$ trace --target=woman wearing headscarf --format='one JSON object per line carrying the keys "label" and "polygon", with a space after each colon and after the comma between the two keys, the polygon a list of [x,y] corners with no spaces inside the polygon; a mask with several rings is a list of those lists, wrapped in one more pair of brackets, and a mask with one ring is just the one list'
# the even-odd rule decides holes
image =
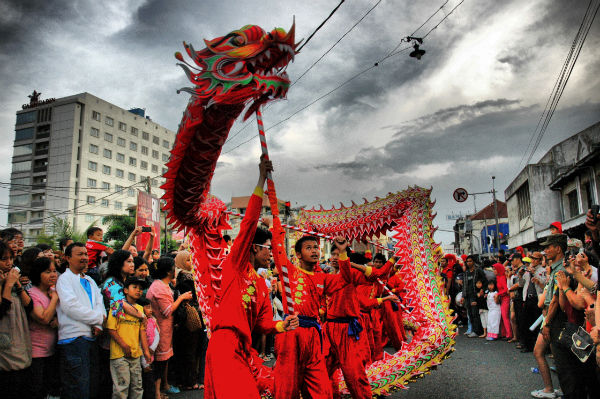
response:
{"label": "woman wearing headscarf", "polygon": [[497,288],[498,292],[497,296],[500,298],[501,316],[501,331],[505,337],[512,340],[512,331],[510,323],[510,300],[508,292],[507,282],[505,269],[503,265],[499,263],[495,263],[493,266],[496,276]]}
{"label": "woman wearing headscarf", "polygon": [[[174,335],[174,342],[175,362],[177,369],[178,382],[183,390],[196,390],[200,388],[199,381],[204,380],[199,375],[199,361],[202,347],[206,336],[203,323],[198,329],[198,325],[191,325],[189,319],[177,326]],[[176,275],[176,290],[181,294],[187,292],[192,292],[192,299],[185,306],[190,306],[200,316],[199,304],[197,298],[194,281],[194,274],[189,251],[179,251],[175,257]],[[194,312],[187,308],[187,317],[189,318],[189,312]]]}

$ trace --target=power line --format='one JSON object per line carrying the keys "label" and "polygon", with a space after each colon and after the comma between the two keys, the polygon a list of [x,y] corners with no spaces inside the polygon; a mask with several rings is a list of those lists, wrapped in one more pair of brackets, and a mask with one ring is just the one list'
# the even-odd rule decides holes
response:
{"label": "power line", "polygon": [[[292,83],[290,87],[294,86],[300,79],[304,76],[320,61],[348,34],[376,7],[380,4],[382,0],[378,0],[376,4],[367,11],[351,28],[347,31],[323,54],[306,70]],[[342,0],[338,5],[331,13],[319,26],[310,36],[304,43],[301,47],[296,50],[298,53],[303,48],[314,35],[329,19],[337,10],[342,4],[345,0]],[[247,123],[235,133],[226,140],[224,144],[226,144],[230,142],[249,126],[256,122],[255,116],[252,120]],[[269,108],[273,103],[269,103],[265,109],[265,110]]]}
{"label": "power line", "polygon": [[329,15],[313,32],[303,44],[299,47],[297,51],[299,52],[312,38],[333,15],[339,8],[344,2],[346,0],[341,0],[339,4],[333,9]]}
{"label": "power line", "polygon": [[[414,32],[409,35],[410,37],[415,36],[416,33],[435,16],[438,12],[442,10],[442,9],[449,1],[450,0],[446,0],[430,17],[417,28]],[[397,46],[388,53],[383,59],[384,59],[392,54],[401,46],[403,42],[406,42],[406,38],[403,38],[397,45]]]}
{"label": "power line", "polygon": [[328,49],[315,61],[314,61],[312,65],[300,75],[290,87],[294,86],[299,80],[303,77],[334,48],[357,26],[380,4],[382,0],[378,0],[363,16],[342,35],[332,46]]}
{"label": "power line", "polygon": [[[337,86],[333,89],[317,98],[309,103],[273,125],[265,130],[268,131],[292,118],[292,117],[308,108],[317,102],[326,97],[370,70],[378,66],[382,62],[403,52],[412,48],[413,47],[406,47],[387,55],[367,68],[359,72]],[[432,28],[422,37],[425,38],[441,25],[465,0],[461,0],[453,9]],[[253,135],[253,136],[242,142],[231,149],[221,153],[224,155],[229,153],[258,137],[259,136]]]}
{"label": "power line", "polygon": [[[593,5],[594,0],[590,0],[582,21],[563,66],[540,118],[536,127],[530,139],[527,147],[519,165],[519,168],[525,156],[534,137],[536,138],[527,160],[525,164],[529,164],[541,141],[545,133],[562,95],[579,56],[584,43],[600,7],[600,1],[597,5]],[[539,131],[536,135],[539,126]]]}
{"label": "power line", "polygon": [[[68,209],[64,211],[60,211],[59,213],[49,216],[42,218],[41,222],[52,217],[54,217],[73,212],[78,209],[89,205],[95,205],[93,204],[86,203],[79,205],[72,208],[73,209]],[[97,199],[99,201],[103,199],[105,199],[117,194],[116,192],[113,192]],[[144,182],[136,182],[129,186],[123,188],[126,189],[132,188],[135,186]],[[158,175],[156,176],[149,178],[151,179],[160,177],[163,175]]]}

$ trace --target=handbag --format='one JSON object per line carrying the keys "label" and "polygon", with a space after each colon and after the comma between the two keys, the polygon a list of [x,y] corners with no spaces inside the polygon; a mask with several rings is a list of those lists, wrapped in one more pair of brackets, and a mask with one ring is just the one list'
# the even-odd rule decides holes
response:
{"label": "handbag", "polygon": [[573,323],[567,323],[565,327],[561,331],[558,338],[559,343],[565,347],[569,348],[582,363],[585,363],[589,357],[595,350],[595,346],[590,335],[584,328]]}
{"label": "handbag", "polygon": [[195,332],[202,328],[202,324],[197,310],[188,303],[185,303],[184,308],[185,306],[186,316],[185,325],[187,329],[191,332]]}

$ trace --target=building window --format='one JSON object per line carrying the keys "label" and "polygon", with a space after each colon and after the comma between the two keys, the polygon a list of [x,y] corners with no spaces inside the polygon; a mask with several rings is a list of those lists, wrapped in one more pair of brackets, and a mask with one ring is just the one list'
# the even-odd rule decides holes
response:
{"label": "building window", "polygon": [[567,199],[569,212],[569,216],[567,217],[571,218],[576,216],[580,213],[579,210],[578,198],[577,194],[577,190],[573,190],[566,194]]}
{"label": "building window", "polygon": [[21,145],[16,147],[14,147],[13,156],[31,155],[33,152],[33,144],[29,144],[25,145]]}
{"label": "building window", "polygon": [[102,199],[101,202],[101,206],[106,208],[109,207],[109,200],[107,199]]}
{"label": "building window", "polygon": [[158,173],[158,166],[153,164],[151,167],[152,173]]}
{"label": "building window", "polygon": [[583,208],[581,209],[585,210],[590,209],[592,204],[594,203],[592,196],[593,196],[591,183],[588,179],[588,181],[582,181],[581,184],[581,196],[583,204]]}
{"label": "building window", "polygon": [[110,117],[106,116],[105,119],[105,124],[112,127],[113,125],[114,127],[114,119]]}
{"label": "building window", "polygon": [[525,182],[516,192],[517,196],[519,216],[519,219],[523,219],[531,214],[529,187],[528,182]]}
{"label": "building window", "polygon": [[92,127],[90,130],[90,135],[93,137],[97,137],[98,139],[99,135],[99,129]]}
{"label": "building window", "polygon": [[15,135],[15,141],[21,140],[32,139],[34,136],[34,132],[35,132],[34,128],[30,128],[20,129],[16,130]]}
{"label": "building window", "polygon": [[97,145],[91,144],[89,146],[89,152],[93,154],[98,154],[99,151],[99,147]]}
{"label": "building window", "polygon": [[108,149],[104,149],[103,151],[103,155],[105,158],[112,159],[112,151]]}
{"label": "building window", "polygon": [[130,147],[129,145],[130,150],[135,151],[137,151],[137,143],[133,142],[130,142]]}
{"label": "building window", "polygon": [[124,163],[125,159],[125,155],[121,153],[117,153],[116,156],[116,160],[119,162]]}
{"label": "building window", "polygon": [[163,140],[162,143],[162,145],[163,147],[168,149],[169,147],[169,142],[167,140]]}
{"label": "building window", "polygon": [[119,130],[126,132],[127,130],[127,125],[124,123],[123,122],[119,122],[118,125]]}
{"label": "building window", "polygon": [[124,187],[120,185],[115,185],[115,192],[119,193],[123,191]]}
{"label": "building window", "polygon": [[148,163],[145,161],[141,161],[140,164],[141,169],[146,170],[148,169]]}
{"label": "building window", "polygon": [[150,135],[149,134],[148,132],[143,131],[142,134],[142,138],[145,140],[149,140]]}
{"label": "building window", "polygon": [[18,205],[29,205],[31,199],[30,195],[26,194],[22,195],[14,195],[9,197],[9,205],[13,206]]}
{"label": "building window", "polygon": [[97,186],[97,182],[96,179],[87,178],[87,186],[93,188],[95,188]]}
{"label": "building window", "polygon": [[122,202],[118,201],[115,201],[114,204],[114,208],[117,210],[121,210],[122,208]]}
{"label": "building window", "polygon": [[129,165],[132,166],[136,166],[137,164],[137,159],[133,157],[129,157]]}
{"label": "building window", "polygon": [[106,133],[105,131],[104,136],[104,140],[108,142],[113,142],[113,135],[109,133]]}
{"label": "building window", "polygon": [[27,221],[27,213],[28,212],[24,211],[23,212],[19,212],[9,213],[8,216],[8,223],[16,224],[19,223],[26,223]]}
{"label": "building window", "polygon": [[93,196],[87,196],[87,199],[86,200],[87,204],[95,204],[96,198]]}
{"label": "building window", "polygon": [[128,196],[131,197],[135,196],[135,192],[133,188],[129,188],[128,191]]}
{"label": "building window", "polygon": [[85,221],[88,222],[93,222],[94,220],[94,216],[89,214],[86,214],[85,217]]}
{"label": "building window", "polygon": [[131,127],[131,135],[136,136],[137,138],[138,134],[138,129],[134,127]]}
{"label": "building window", "polygon": [[107,190],[110,191],[110,183],[108,182],[102,182],[102,188],[103,190]]}
{"label": "building window", "polygon": [[162,161],[164,162],[168,162],[169,160],[169,156],[168,154],[164,154],[163,152],[162,157]]}
{"label": "building window", "polygon": [[152,157],[156,159],[160,158],[159,157],[159,152],[155,150],[152,150]]}
{"label": "building window", "polygon": [[101,121],[101,115],[100,113],[96,111],[92,111],[92,119],[96,120],[97,121]]}
{"label": "building window", "polygon": [[126,140],[124,138],[118,137],[117,140],[117,145],[121,147],[125,147],[126,145]]}
{"label": "building window", "polygon": [[135,182],[136,178],[136,177],[135,173],[130,173],[132,172],[128,173],[128,180],[134,182]]}
{"label": "building window", "polygon": [[141,153],[144,155],[148,155],[148,147],[144,146],[142,146],[141,149]]}
{"label": "building window", "polygon": [[167,173],[168,169],[166,168],[162,168],[162,175],[165,175]]}
{"label": "building window", "polygon": [[116,169],[116,177],[121,178],[125,177],[124,176],[124,171],[120,169]]}
{"label": "building window", "polygon": [[158,185],[158,181],[157,179],[153,179],[151,180],[151,184],[153,187],[157,187]]}
{"label": "building window", "polygon": [[111,174],[111,167],[107,165],[103,165],[103,170],[102,170],[104,174],[109,175]]}
{"label": "building window", "polygon": [[160,144],[160,140],[158,136],[153,136],[153,143],[158,145]]}
{"label": "building window", "polygon": [[36,111],[30,111],[32,112],[20,113],[22,114],[17,114],[17,118],[16,125],[26,124],[27,123],[32,123],[36,121]]}
{"label": "building window", "polygon": [[97,167],[98,165],[97,163],[92,161],[88,161],[88,169],[92,171],[97,171]]}

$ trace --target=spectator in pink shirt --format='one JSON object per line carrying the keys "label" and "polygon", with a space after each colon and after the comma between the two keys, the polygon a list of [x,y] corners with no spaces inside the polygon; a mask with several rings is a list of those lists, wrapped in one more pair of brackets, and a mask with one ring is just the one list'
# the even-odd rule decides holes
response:
{"label": "spectator in pink shirt", "polygon": [[32,386],[35,399],[51,396],[59,396],[60,389],[59,376],[59,362],[56,354],[57,328],[58,324],[56,314],[56,308],[59,300],[55,288],[58,276],[54,261],[47,257],[41,257],[34,261],[31,268],[30,278],[33,285],[29,292],[33,302],[33,310],[30,314],[30,321],[29,325],[32,348],[32,371],[33,377]]}

